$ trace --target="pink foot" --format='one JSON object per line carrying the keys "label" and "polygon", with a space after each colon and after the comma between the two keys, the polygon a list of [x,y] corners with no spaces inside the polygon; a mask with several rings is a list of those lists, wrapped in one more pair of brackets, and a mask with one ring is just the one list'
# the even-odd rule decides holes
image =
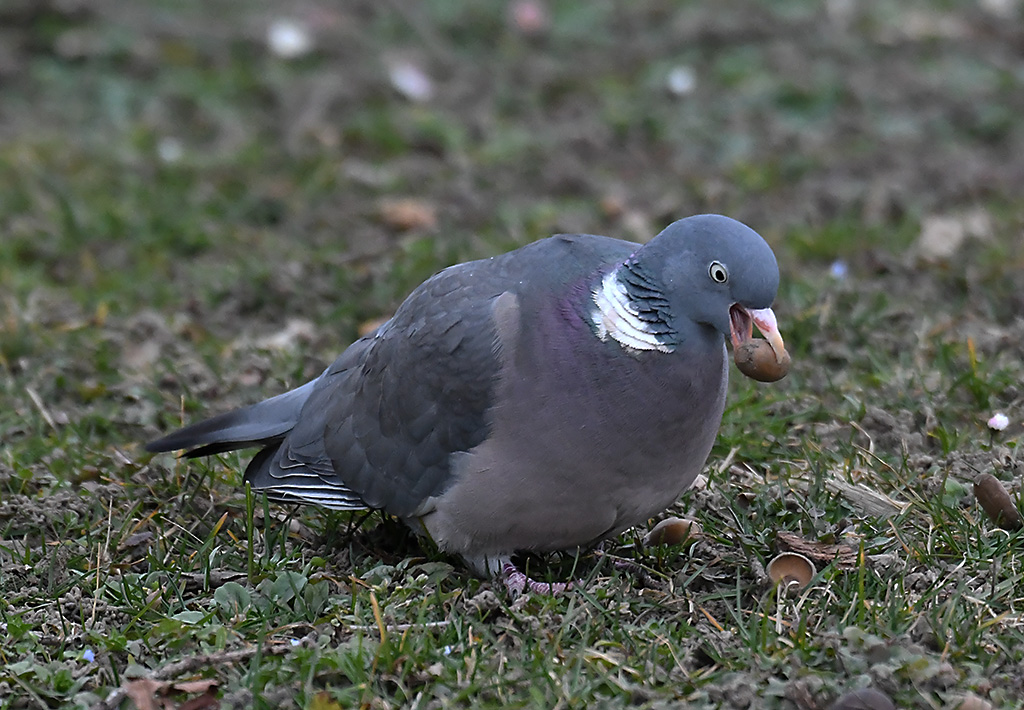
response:
{"label": "pink foot", "polygon": [[505,561],[502,565],[501,574],[504,585],[513,596],[519,596],[528,588],[533,594],[557,595],[565,592],[573,587],[573,582],[561,582],[555,583],[539,582],[530,578],[516,567],[511,561]]}

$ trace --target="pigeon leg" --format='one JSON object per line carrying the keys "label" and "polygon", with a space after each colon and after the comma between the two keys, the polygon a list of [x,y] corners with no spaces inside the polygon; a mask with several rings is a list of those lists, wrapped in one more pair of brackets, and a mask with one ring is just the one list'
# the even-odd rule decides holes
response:
{"label": "pigeon leg", "polygon": [[528,588],[533,594],[559,595],[573,587],[574,582],[562,582],[550,583],[533,580],[515,566],[509,559],[502,563],[501,572],[501,578],[507,590],[514,596],[519,596]]}

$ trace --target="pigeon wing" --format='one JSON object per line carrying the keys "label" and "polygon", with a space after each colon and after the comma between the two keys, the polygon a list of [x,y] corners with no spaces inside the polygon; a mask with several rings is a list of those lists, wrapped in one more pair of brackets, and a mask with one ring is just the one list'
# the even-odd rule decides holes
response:
{"label": "pigeon wing", "polygon": [[488,413],[499,368],[492,308],[506,281],[499,272],[482,279],[470,263],[442,271],[423,284],[377,332],[353,344],[320,378],[291,431],[276,449],[255,458],[246,473],[247,480],[273,497],[341,508],[377,507],[399,516],[409,516],[423,500],[444,490],[449,482],[449,457],[455,452],[468,450],[485,440],[489,431]]}

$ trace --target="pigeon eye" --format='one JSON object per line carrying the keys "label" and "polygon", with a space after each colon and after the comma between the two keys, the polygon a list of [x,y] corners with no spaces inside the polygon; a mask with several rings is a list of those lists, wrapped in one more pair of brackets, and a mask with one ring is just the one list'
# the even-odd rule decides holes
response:
{"label": "pigeon eye", "polygon": [[728,279],[728,272],[725,266],[720,261],[712,261],[709,267],[709,275],[711,279],[717,283],[725,283]]}

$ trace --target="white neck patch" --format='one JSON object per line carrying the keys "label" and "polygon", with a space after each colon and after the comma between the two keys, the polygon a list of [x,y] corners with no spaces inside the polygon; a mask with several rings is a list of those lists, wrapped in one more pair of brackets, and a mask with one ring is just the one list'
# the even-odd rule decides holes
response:
{"label": "white neck patch", "polygon": [[625,286],[620,280],[616,269],[604,276],[600,285],[593,290],[593,298],[596,308],[592,311],[591,318],[597,330],[598,337],[603,341],[607,341],[609,337],[628,349],[643,351],[658,351],[668,353],[675,351],[673,347],[659,341],[657,336],[652,330],[650,324],[639,318],[639,312],[631,301]]}

